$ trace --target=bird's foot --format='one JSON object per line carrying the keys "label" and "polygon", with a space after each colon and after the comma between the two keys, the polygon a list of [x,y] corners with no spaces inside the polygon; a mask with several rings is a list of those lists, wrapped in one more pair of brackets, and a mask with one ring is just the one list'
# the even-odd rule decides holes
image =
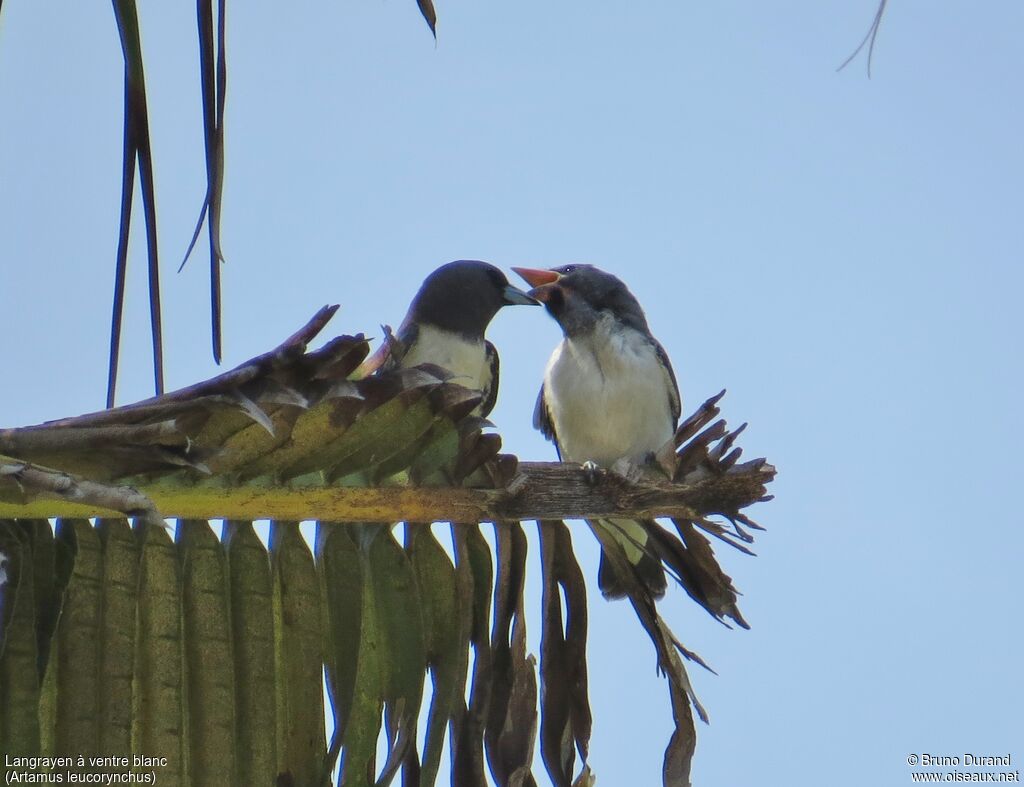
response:
{"label": "bird's foot", "polygon": [[600,478],[601,469],[595,461],[588,460],[582,463],[582,467],[585,479],[588,484],[592,486],[596,485]]}

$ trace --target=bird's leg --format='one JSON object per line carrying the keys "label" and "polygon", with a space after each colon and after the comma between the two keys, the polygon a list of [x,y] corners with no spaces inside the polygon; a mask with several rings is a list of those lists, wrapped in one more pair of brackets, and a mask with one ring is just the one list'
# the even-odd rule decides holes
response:
{"label": "bird's leg", "polygon": [[587,485],[594,486],[599,482],[601,469],[595,461],[588,460],[582,463],[582,467]]}

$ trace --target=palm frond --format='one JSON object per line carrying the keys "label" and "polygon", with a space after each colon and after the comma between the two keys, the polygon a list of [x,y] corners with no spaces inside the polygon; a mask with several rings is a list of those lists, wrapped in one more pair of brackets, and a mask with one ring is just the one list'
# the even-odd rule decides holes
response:
{"label": "palm frond", "polygon": [[[446,371],[428,366],[361,376],[357,371],[370,350],[365,336],[340,336],[308,349],[336,309],[327,306],[280,346],[210,380],[135,404],[29,427],[0,430],[0,549],[7,560],[0,601],[0,746],[25,752],[129,751],[168,758],[167,779],[190,782],[315,785],[375,785],[436,783],[447,732],[453,784],[530,785],[538,728],[544,765],[555,785],[590,785],[591,714],[586,659],[586,587],[564,518],[622,516],[649,518],[654,552],[696,602],[718,619],[745,625],[731,579],[721,570],[705,532],[747,553],[756,524],[740,510],[762,499],[775,470],[762,459],[739,464],[738,434],[719,419],[719,393],[682,424],[656,466],[623,466],[595,475],[570,464],[523,463],[500,452],[500,438],[473,412],[480,395],[449,382]],[[676,729],[665,752],[664,783],[687,784],[694,744],[693,713],[706,720],[683,659],[704,663],[671,633],[650,593],[634,574],[620,542],[595,533],[626,583],[627,596],[667,678]],[[538,519],[543,583],[540,665],[526,649],[526,540],[520,520]],[[251,519],[270,516],[269,553],[254,533]],[[326,740],[322,680],[325,671],[335,730]],[[451,550],[440,544],[429,522],[451,522]],[[303,519],[318,520],[312,551],[298,528]],[[135,518],[102,519],[94,526],[81,517],[115,513]],[[59,515],[56,537],[37,515]],[[163,522],[167,514],[179,517],[173,542]],[[483,521],[494,527],[494,551],[480,531]],[[227,516],[220,539],[207,520]],[[423,708],[427,675],[433,686],[429,707]],[[675,533],[652,520],[670,516]]]}
{"label": "palm frond", "polygon": [[150,139],[144,68],[137,10],[135,0],[113,0],[114,15],[120,36],[124,61],[125,111],[121,214],[115,278],[115,287],[110,346],[110,358],[108,379],[107,406],[112,407],[115,399],[118,355],[119,353],[131,212],[134,193],[134,170],[138,164],[146,234],[155,391],[159,396],[163,391],[162,319],[161,312],[153,158]]}
{"label": "palm frond", "polygon": [[213,0],[200,0],[197,4],[197,17],[199,36],[200,72],[207,179],[207,188],[193,235],[178,270],[183,268],[192,252],[205,222],[208,230],[210,270],[211,316],[213,357],[217,364],[222,360],[222,321],[220,265],[224,260],[221,244],[221,208],[224,179],[224,115],[226,100],[227,66],[226,55],[226,0],[218,0],[215,38]]}

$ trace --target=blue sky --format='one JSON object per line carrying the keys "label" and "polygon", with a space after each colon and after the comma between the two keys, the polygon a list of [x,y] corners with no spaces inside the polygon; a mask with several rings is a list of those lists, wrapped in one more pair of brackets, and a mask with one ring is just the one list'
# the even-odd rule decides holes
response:
{"label": "blue sky", "polygon": [[[662,605],[679,636],[720,672],[691,674],[713,723],[700,729],[693,776],[696,786],[909,784],[908,754],[1006,754],[1023,759],[1020,488],[1021,267],[1023,7],[1017,3],[889,5],[869,82],[862,59],[836,74],[874,15],[874,0],[840,3],[491,3],[440,0],[436,46],[412,2],[316,2],[283,16],[271,2],[229,3],[227,169],[224,204],[225,364],[230,366],[275,345],[325,302],[342,304],[332,330],[379,335],[379,323],[397,324],[424,275],[451,258],[484,258],[504,267],[590,262],[621,275],[645,305],[652,328],[672,357],[688,411],[724,386],[723,412],[733,425],[750,421],[742,446],[779,467],[775,501],[751,513],[765,525],[756,558],[722,553],[752,631],[727,631],[677,592]],[[6,332],[0,425],[16,426],[102,407],[120,182],[122,65],[110,8],[101,4],[5,0],[0,23],[0,312]],[[178,387],[212,375],[203,258],[174,275],[205,191],[192,5],[147,3],[143,15],[163,260],[168,386]],[[656,784],[672,718],[651,649],[626,605],[593,598],[590,655],[594,766],[603,785]],[[543,367],[559,332],[540,310],[506,309],[489,334],[502,352],[502,391],[494,414],[507,449],[531,460],[555,455],[528,423]],[[132,245],[120,403],[151,394],[142,235]],[[576,547],[588,576],[596,574],[596,549],[580,528]],[[540,593],[534,592],[529,617],[538,635]]]}

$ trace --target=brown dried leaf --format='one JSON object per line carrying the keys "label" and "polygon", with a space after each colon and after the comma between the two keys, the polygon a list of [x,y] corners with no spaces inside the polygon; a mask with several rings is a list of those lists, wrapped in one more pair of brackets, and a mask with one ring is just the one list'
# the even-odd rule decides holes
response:
{"label": "brown dried leaf", "polygon": [[[586,588],[583,575],[574,557],[569,530],[562,521],[540,521],[538,525],[542,554],[543,592],[543,631],[541,645],[541,749],[546,768],[556,787],[570,787],[575,769],[575,751],[579,751],[585,766],[576,782],[590,772],[586,764],[592,722],[587,687],[586,643],[587,627]],[[568,618],[563,629],[561,591],[564,595]]]}
{"label": "brown dried leaf", "polygon": [[495,584],[494,617],[491,639],[492,663],[490,700],[484,736],[491,773],[498,785],[513,784],[515,778],[528,785],[534,784],[529,768],[532,762],[537,718],[535,660],[526,654],[523,597],[527,545],[521,525],[517,522],[501,522],[494,525],[498,566]]}
{"label": "brown dried leaf", "polygon": [[487,630],[493,577],[489,547],[480,532],[479,525],[452,524],[456,553],[456,565],[461,591],[470,593],[474,612],[471,639],[475,655],[469,705],[463,708],[452,735],[452,787],[476,787],[487,783],[484,771],[483,743],[485,719],[490,700],[493,656]]}
{"label": "brown dried leaf", "polygon": [[432,0],[417,0],[417,4],[435,39],[436,39],[436,13],[433,5]]}

